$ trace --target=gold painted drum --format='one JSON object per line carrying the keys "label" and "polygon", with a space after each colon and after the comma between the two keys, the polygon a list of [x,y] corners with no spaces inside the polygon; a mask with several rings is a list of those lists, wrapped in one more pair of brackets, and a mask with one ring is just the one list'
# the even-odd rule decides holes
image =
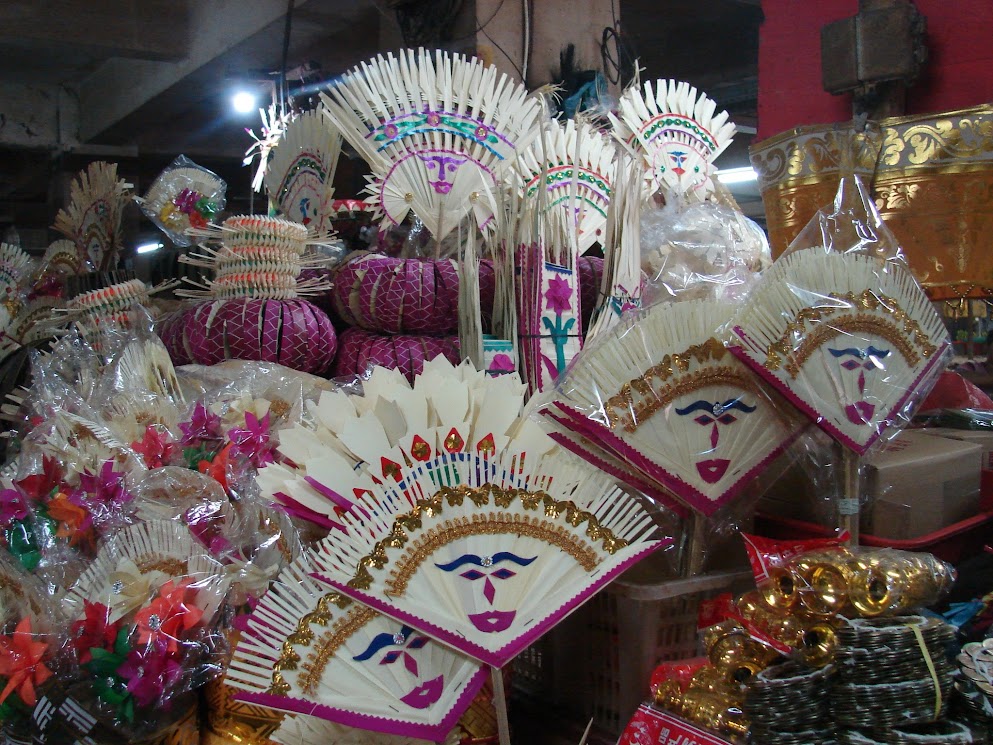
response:
{"label": "gold painted drum", "polygon": [[959,111],[883,119],[878,122],[878,131],[853,136],[850,125],[820,125],[794,129],[758,143],[751,148],[751,161],[759,176],[773,256],[781,254],[818,210],[831,204],[837,188],[842,149],[852,144],[854,170],[872,187],[872,195],[878,209],[904,249],[915,274],[934,299],[993,296],[993,253],[987,249],[993,241],[993,106],[985,105]]}

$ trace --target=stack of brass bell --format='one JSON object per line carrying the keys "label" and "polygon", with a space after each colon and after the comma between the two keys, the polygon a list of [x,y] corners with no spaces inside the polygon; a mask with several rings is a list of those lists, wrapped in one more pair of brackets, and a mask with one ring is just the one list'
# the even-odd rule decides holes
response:
{"label": "stack of brass bell", "polygon": [[829,693],[835,667],[831,665],[820,668],[812,668],[794,661],[788,661],[760,671],[748,683],[744,709],[750,722],[749,739],[752,743],[766,745],[827,745],[835,742],[835,729],[831,716]]}
{"label": "stack of brass bell", "polygon": [[946,715],[952,689],[954,667],[945,650],[954,637],[954,628],[938,618],[919,616],[898,616],[888,618],[854,619],[839,629],[836,658],[839,679],[832,692],[832,707],[838,726],[875,733],[883,738],[896,736],[894,728],[909,724],[938,722]]}
{"label": "stack of brass bell", "polygon": [[977,742],[984,738],[988,742],[993,743],[993,637],[980,642],[972,642],[964,645],[957,659],[959,675],[954,685],[953,699],[955,703],[958,716],[971,727]]}
{"label": "stack of brass bell", "polygon": [[844,731],[839,734],[838,741],[840,745],[968,745],[985,743],[985,739],[976,739],[968,727],[957,722],[939,721],[931,723],[893,726],[883,735],[874,736],[855,730]]}

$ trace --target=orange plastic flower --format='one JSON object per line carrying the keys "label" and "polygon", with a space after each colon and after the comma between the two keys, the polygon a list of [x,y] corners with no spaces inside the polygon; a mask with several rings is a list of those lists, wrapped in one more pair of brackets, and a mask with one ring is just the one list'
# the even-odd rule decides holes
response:
{"label": "orange plastic flower", "polygon": [[147,606],[138,611],[135,617],[140,643],[145,644],[161,640],[167,643],[169,653],[177,650],[181,634],[196,625],[203,616],[203,611],[187,598],[192,579],[186,578],[177,583],[171,580],[163,585],[157,597]]}
{"label": "orange plastic flower", "polygon": [[227,475],[227,468],[230,458],[230,452],[234,444],[229,442],[211,461],[203,460],[199,462],[198,467],[200,472],[205,474],[217,481],[226,491],[228,490]]}
{"label": "orange plastic flower", "polygon": [[46,505],[49,516],[60,523],[56,535],[60,537],[68,537],[71,545],[75,545],[87,535],[92,522],[92,518],[87,510],[71,501],[66,493],[61,491]]}
{"label": "orange plastic flower", "polygon": [[43,684],[53,673],[41,661],[48,647],[45,642],[35,641],[35,636],[32,632],[30,618],[25,618],[19,623],[12,636],[0,636],[0,675],[7,679],[6,686],[0,694],[0,705],[4,702],[12,692],[16,691],[23,703],[31,708],[37,704],[36,686]]}

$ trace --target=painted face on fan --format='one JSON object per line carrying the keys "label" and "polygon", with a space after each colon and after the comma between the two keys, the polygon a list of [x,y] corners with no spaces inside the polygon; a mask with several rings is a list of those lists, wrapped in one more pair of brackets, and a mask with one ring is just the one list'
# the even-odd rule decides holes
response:
{"label": "painted face on fan", "polygon": [[438,194],[448,194],[453,187],[455,177],[459,169],[468,159],[464,156],[448,153],[437,153],[432,151],[427,153],[418,153],[418,157],[423,161],[430,177],[434,177],[434,181],[429,178],[428,182]]}
{"label": "painted face on fan", "polygon": [[[506,581],[518,575],[511,566],[526,567],[533,563],[537,557],[523,558],[511,552],[499,552],[491,556],[478,556],[474,554],[465,554],[446,564],[434,564],[444,572],[459,572],[460,577],[472,583],[482,580],[482,595],[490,606],[495,606],[496,590],[493,580]],[[510,628],[516,617],[516,610],[499,610],[495,609],[488,611],[466,615],[475,628],[484,633],[500,633]]]}
{"label": "painted face on fan", "polygon": [[[710,448],[702,453],[716,456],[720,441],[721,429],[734,425],[741,416],[751,414],[756,410],[756,406],[747,404],[740,397],[721,401],[712,401],[705,399],[699,399],[682,408],[675,408],[675,413],[680,416],[693,416],[693,421],[702,427],[709,429],[709,440]],[[695,466],[702,480],[709,484],[715,484],[725,476],[731,463],[730,459],[713,457],[697,460]]]}
{"label": "painted face on fan", "polygon": [[[401,626],[393,633],[381,633],[372,638],[365,650],[352,659],[358,662],[370,662],[383,666],[402,664],[406,671],[415,678],[419,678],[419,669],[415,653],[425,647],[431,641],[428,637],[418,633],[408,626]],[[414,709],[426,709],[438,701],[444,691],[444,676],[440,675],[433,679],[419,684],[398,699]],[[390,675],[399,676],[395,671]]]}
{"label": "painted face on fan", "polygon": [[887,349],[881,349],[870,345],[865,348],[854,347],[837,349],[827,348],[832,360],[841,367],[842,393],[842,401],[845,405],[844,411],[848,420],[855,425],[866,425],[872,422],[877,407],[868,401],[866,395],[867,387],[877,373],[885,369],[882,361],[890,355],[891,351]]}

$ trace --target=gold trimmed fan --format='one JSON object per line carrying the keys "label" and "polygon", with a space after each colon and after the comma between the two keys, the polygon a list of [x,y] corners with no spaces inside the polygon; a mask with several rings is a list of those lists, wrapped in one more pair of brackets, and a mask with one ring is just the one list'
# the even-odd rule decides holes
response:
{"label": "gold trimmed fan", "polygon": [[116,268],[119,252],[122,247],[121,220],[124,207],[130,197],[131,185],[118,178],[116,164],[98,161],[90,164],[86,170],[80,172],[71,184],[69,205],[57,213],[53,228],[74,242],[81,266],[88,266],[91,271],[107,271]]}

